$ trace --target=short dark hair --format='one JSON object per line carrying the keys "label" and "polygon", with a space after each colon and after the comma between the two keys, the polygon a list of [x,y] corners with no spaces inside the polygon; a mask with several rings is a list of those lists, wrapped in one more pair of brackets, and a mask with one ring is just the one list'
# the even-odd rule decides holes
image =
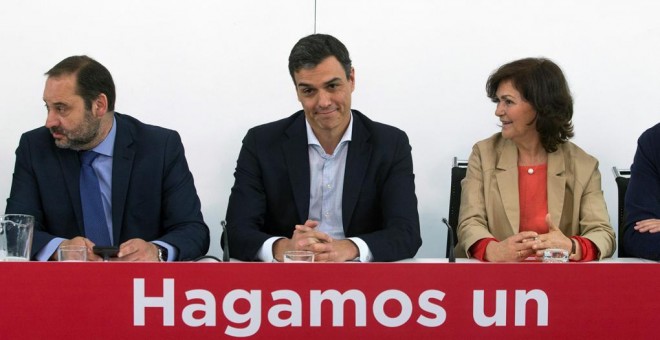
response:
{"label": "short dark hair", "polygon": [[555,152],[558,146],[574,136],[572,120],[573,110],[573,100],[565,77],[559,66],[547,58],[525,58],[508,63],[497,69],[487,80],[486,89],[488,97],[495,100],[498,87],[502,82],[511,81],[513,85],[520,93],[525,100],[531,104],[537,113],[536,122],[536,128],[539,133],[542,145],[547,152]]}
{"label": "short dark hair", "polygon": [[313,68],[319,64],[328,57],[333,56],[337,59],[344,69],[347,77],[350,77],[352,65],[348,50],[343,43],[333,36],[325,34],[312,34],[301,39],[295,44],[290,53],[288,66],[291,77],[295,82],[294,73],[299,70],[305,68]]}
{"label": "short dark hair", "polygon": [[84,101],[86,109],[91,111],[91,103],[102,93],[106,95],[108,102],[108,111],[114,111],[115,97],[116,99],[115,86],[111,74],[104,66],[95,60],[85,55],[80,56],[73,56],[65,58],[44,74],[50,77],[56,77],[74,74],[76,75],[76,93],[82,97]]}

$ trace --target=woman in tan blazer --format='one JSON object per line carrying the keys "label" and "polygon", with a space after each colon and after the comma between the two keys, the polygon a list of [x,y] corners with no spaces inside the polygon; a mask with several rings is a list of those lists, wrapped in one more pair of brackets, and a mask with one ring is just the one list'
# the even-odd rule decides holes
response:
{"label": "woman in tan blazer", "polygon": [[545,249],[558,248],[568,250],[571,261],[583,261],[610,257],[615,249],[615,239],[604,200],[597,160],[569,141],[573,134],[572,118],[573,108],[572,98],[561,69],[549,59],[529,58],[512,62],[501,67],[490,76],[486,85],[488,95],[497,105],[495,114],[500,119],[502,131],[476,144],[469,159],[466,177],[463,181],[458,231],[457,256],[474,257],[484,261],[501,262],[521,261],[531,256],[541,257]]}

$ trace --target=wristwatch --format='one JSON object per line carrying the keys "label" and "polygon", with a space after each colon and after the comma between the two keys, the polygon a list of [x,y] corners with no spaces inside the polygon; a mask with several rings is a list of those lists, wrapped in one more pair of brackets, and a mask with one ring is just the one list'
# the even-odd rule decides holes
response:
{"label": "wristwatch", "polygon": [[576,241],[572,238],[570,238],[572,245],[570,252],[570,255],[575,255],[576,251]]}
{"label": "wristwatch", "polygon": [[158,256],[159,262],[166,262],[168,258],[168,249],[158,244],[154,243],[158,249]]}

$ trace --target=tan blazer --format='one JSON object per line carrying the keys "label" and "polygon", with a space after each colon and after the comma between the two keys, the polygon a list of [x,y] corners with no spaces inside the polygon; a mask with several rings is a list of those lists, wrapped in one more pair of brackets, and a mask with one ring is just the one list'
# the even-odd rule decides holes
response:
{"label": "tan blazer", "polygon": [[[493,237],[500,241],[519,232],[520,217],[518,183],[517,148],[513,142],[502,137],[500,132],[491,137],[475,144],[468,162],[467,176],[463,180],[456,252],[456,257],[469,257],[468,249],[480,239]],[[615,249],[615,235],[611,226],[601,186],[601,178],[597,160],[572,143],[567,142],[558,146],[558,151],[548,154],[547,175],[548,210],[554,223],[567,236],[579,235],[591,240],[599,250],[599,259],[610,257]]]}

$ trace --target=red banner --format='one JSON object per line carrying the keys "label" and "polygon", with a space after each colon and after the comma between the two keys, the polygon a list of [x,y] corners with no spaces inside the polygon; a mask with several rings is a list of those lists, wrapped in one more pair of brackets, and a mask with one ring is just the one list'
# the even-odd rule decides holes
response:
{"label": "red banner", "polygon": [[660,267],[656,264],[617,263],[561,264],[370,263],[318,264],[234,263],[0,263],[2,297],[0,301],[0,333],[3,339],[51,338],[74,337],[100,339],[220,338],[307,339],[409,339],[475,337],[504,338],[575,338],[582,335],[591,338],[656,338],[660,317],[659,291]]}

